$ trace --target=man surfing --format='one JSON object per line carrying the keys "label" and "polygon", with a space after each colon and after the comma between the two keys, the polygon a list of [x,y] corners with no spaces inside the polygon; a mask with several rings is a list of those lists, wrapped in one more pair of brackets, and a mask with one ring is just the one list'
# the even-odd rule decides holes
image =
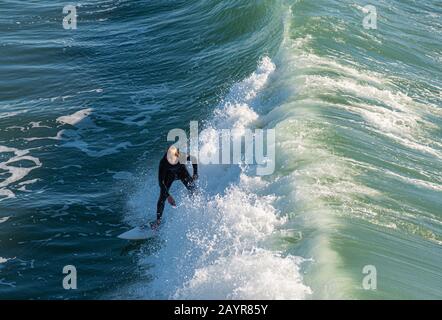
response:
{"label": "man surfing", "polygon": [[[151,226],[154,230],[160,225],[162,216],[166,199],[169,203],[169,204],[175,207],[176,203],[173,197],[170,195],[169,190],[172,184],[176,180],[181,180],[187,189],[193,194],[196,187],[195,182],[198,178],[198,167],[196,158],[180,153],[180,150],[175,146],[171,146],[163,157],[160,162],[158,177],[160,188],[160,195],[157,204],[157,221]],[[193,169],[193,176],[190,175],[186,167],[186,162],[191,160]]]}

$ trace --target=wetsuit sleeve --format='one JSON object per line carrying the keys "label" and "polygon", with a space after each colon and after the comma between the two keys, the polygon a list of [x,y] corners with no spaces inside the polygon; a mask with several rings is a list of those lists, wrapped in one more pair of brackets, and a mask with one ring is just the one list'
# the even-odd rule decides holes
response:
{"label": "wetsuit sleeve", "polygon": [[193,172],[194,175],[198,175],[198,166],[196,157],[189,155],[187,155],[187,161],[191,161],[192,162]]}
{"label": "wetsuit sleeve", "polygon": [[165,181],[167,173],[167,169],[166,165],[162,162],[160,162],[159,173],[159,183],[161,191],[161,194],[164,194],[168,196],[166,197],[170,196],[166,186]]}

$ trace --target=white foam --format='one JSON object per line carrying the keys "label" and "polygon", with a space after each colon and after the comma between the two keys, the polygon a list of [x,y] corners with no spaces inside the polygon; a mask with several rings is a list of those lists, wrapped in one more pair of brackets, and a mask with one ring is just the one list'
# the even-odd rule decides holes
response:
{"label": "white foam", "polygon": [[[256,71],[250,76],[243,81],[236,84],[232,87],[224,101],[215,109],[210,128],[218,132],[223,129],[235,129],[237,135],[242,135],[244,129],[252,125],[259,117],[254,109],[254,105],[258,94],[267,84],[271,75],[275,70],[275,65],[269,57],[264,57],[261,61]],[[202,136],[202,143],[208,149],[210,138]]]}
{"label": "white foam", "polygon": [[56,119],[57,122],[64,124],[68,124],[73,126],[77,125],[91,114],[92,110],[91,108],[87,108],[87,109],[80,110],[70,115],[66,116],[62,116]]}
{"label": "white foam", "polygon": [[384,103],[393,109],[408,112],[410,111],[409,104],[412,103],[412,99],[401,92],[393,92],[387,89],[380,89],[372,85],[361,84],[359,81],[348,78],[337,79],[335,78],[317,75],[310,75],[305,78],[305,88],[312,91],[316,90],[324,93],[332,91],[334,94],[338,91],[349,93],[355,96],[362,97],[368,99],[375,99],[380,103]]}
{"label": "white foam", "polygon": [[52,128],[49,126],[43,125],[42,126],[41,121],[33,122],[35,121],[29,123],[31,126],[31,128]]}
{"label": "white foam", "polygon": [[40,180],[41,179],[35,178],[37,179],[27,180],[19,183],[17,184],[21,186],[23,185],[27,185],[32,184]]}
{"label": "white foam", "polygon": [[436,191],[442,192],[442,184],[433,183],[429,181],[426,181],[419,179],[410,178],[396,173],[389,170],[384,170],[384,173],[398,178],[412,185]]}
{"label": "white foam", "polygon": [[87,154],[88,156],[93,157],[101,157],[113,154],[118,153],[122,150],[126,149],[132,145],[130,142],[126,141],[127,142],[122,142],[118,144],[111,147],[99,150],[95,150],[95,148],[90,147],[88,143],[82,140],[77,140],[69,141],[62,145],[65,147],[76,148]]}
{"label": "white foam", "polygon": [[[163,227],[162,236],[166,241],[158,254],[141,260],[142,264],[156,265],[152,271],[156,278],[149,285],[148,290],[144,290],[139,286],[136,290],[140,296],[146,295],[151,298],[184,299],[303,299],[312,293],[310,289],[302,283],[301,263],[305,260],[290,255],[284,256],[279,252],[262,247],[275,231],[285,223],[285,218],[278,218],[278,213],[274,206],[275,196],[259,196],[252,192],[258,183],[265,190],[265,183],[261,180],[243,178],[238,185],[229,187],[222,194],[217,193],[213,196],[200,196],[195,199],[178,199],[182,203],[178,213],[172,218],[168,218]],[[210,181],[208,188],[213,190],[210,185],[218,181]],[[206,175],[203,168],[202,176]]]}
{"label": "white foam", "polygon": [[11,190],[3,188],[0,188],[0,201],[3,201],[7,199],[14,198],[15,198],[15,195]]}
{"label": "white foam", "polygon": [[[25,177],[33,170],[40,167],[42,165],[39,159],[35,157],[29,155],[29,150],[19,150],[19,149],[2,146],[0,146],[0,153],[13,153],[13,156],[9,157],[9,159],[5,161],[0,163],[0,169],[8,172],[10,176],[0,182],[0,196],[4,196],[0,200],[1,201],[6,199],[16,197],[12,190],[7,188],[14,183],[21,180]],[[27,160],[34,163],[34,166],[28,167],[24,167],[14,166],[14,163],[23,160]]]}
{"label": "white foam", "polygon": [[0,264],[4,263],[10,260],[11,259],[0,257]]}
{"label": "white foam", "polygon": [[262,250],[250,255],[244,254],[225,258],[221,258],[211,265],[196,270],[193,278],[186,283],[184,287],[178,290],[174,296],[177,299],[217,299],[221,298],[232,299],[278,299],[282,300],[293,299],[305,299],[307,295],[312,294],[311,289],[303,284],[299,266],[303,260],[298,257],[289,256],[285,258],[268,251]]}
{"label": "white foam", "polygon": [[[64,129],[59,131],[55,137],[31,138],[27,140],[44,139],[62,140],[64,142],[61,146],[69,148],[75,148],[85,153],[91,157],[102,157],[121,152],[133,145],[128,141],[121,142],[116,145],[113,138],[108,135],[102,139],[96,139],[92,140],[83,138],[88,137],[92,134],[96,134],[107,129],[96,125],[94,121],[89,116],[93,110],[90,108],[78,111],[71,115],[57,118],[57,122],[64,124],[69,124],[75,127],[71,129]],[[131,124],[141,125],[146,123],[136,117],[130,118]],[[97,118],[107,119],[107,116],[103,115],[97,115]],[[149,119],[144,116],[143,120],[148,121]]]}
{"label": "white foam", "polygon": [[0,119],[5,118],[13,117],[14,116],[19,114],[23,112],[24,111],[18,111],[14,112],[1,112],[0,115]]}
{"label": "white foam", "polygon": [[26,189],[26,186],[34,183],[40,180],[41,179],[31,179],[33,180],[29,180],[18,183],[19,188],[16,189],[22,192],[33,192],[31,191]]}
{"label": "white foam", "polygon": [[[362,117],[372,126],[373,130],[409,148],[430,154],[442,160],[442,153],[434,147],[437,143],[428,132],[438,129],[437,125],[427,120],[427,115],[438,115],[440,109],[431,104],[426,105],[416,101],[411,97],[401,91],[395,90],[388,79],[383,79],[381,75],[373,72],[363,71],[351,66],[345,66],[328,58],[304,53],[297,57],[296,63],[301,71],[315,71],[315,73],[299,77],[303,80],[299,90],[311,96],[327,94],[335,95],[340,93],[368,101],[369,103],[333,104],[329,102],[329,107],[344,109],[352,113],[358,114]],[[327,76],[315,74],[317,70],[322,71],[337,72],[341,76]]]}
{"label": "white foam", "polygon": [[99,88],[95,89],[88,90],[80,91],[79,90],[78,94],[87,93],[102,93],[103,91],[103,89]]}
{"label": "white foam", "polygon": [[243,129],[250,125],[254,121],[258,119],[258,114],[248,105],[244,103],[227,103],[222,110],[221,108],[215,112],[218,118],[217,119],[218,121],[217,126],[221,128]]}
{"label": "white foam", "polygon": [[[33,157],[27,155],[29,151],[27,150],[22,150],[0,146],[0,152],[12,152],[16,155],[13,156],[8,160],[4,162],[0,163],[0,169],[2,169],[10,172],[11,176],[0,183],[0,188],[6,187],[12,183],[22,179],[24,177],[31,171],[36,168],[41,166],[41,163],[38,158]],[[16,167],[9,164],[15,162],[22,160],[28,160],[34,162],[35,166],[27,168],[23,167]]]}
{"label": "white foam", "polygon": [[258,94],[267,83],[270,75],[274,72],[276,67],[269,57],[264,57],[260,62],[256,71],[252,73],[249,77],[242,81],[233,85],[229,93],[226,98],[226,102],[233,101],[240,103],[244,103],[251,102]]}
{"label": "white foam", "polygon": [[23,140],[28,141],[46,140],[62,140],[63,138],[63,134],[68,130],[59,130],[61,131],[57,132],[56,136],[50,137],[52,136],[44,137],[37,137],[23,138]]}
{"label": "white foam", "polygon": [[9,220],[10,217],[2,217],[4,218],[0,218],[0,223],[3,223]]}

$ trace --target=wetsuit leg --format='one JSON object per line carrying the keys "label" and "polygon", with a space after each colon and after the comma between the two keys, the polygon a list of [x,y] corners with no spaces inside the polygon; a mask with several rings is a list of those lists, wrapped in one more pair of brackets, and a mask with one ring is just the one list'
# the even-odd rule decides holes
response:
{"label": "wetsuit leg", "polygon": [[[168,194],[165,192],[161,192],[157,203],[157,219],[161,219],[164,210],[165,202],[168,198]],[[169,190],[175,178],[173,175],[168,175],[165,180],[165,184],[167,191]]]}
{"label": "wetsuit leg", "polygon": [[194,193],[196,187],[193,179],[190,175],[186,167],[184,165],[179,172],[178,177],[183,183],[188,190],[193,194],[193,191]]}

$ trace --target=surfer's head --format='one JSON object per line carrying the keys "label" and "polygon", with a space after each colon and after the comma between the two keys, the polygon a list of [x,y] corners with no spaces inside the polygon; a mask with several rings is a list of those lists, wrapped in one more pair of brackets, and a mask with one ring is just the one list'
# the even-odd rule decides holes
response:
{"label": "surfer's head", "polygon": [[167,158],[168,162],[172,165],[174,165],[178,164],[179,160],[180,152],[178,148],[175,146],[173,145],[168,149],[167,154]]}

